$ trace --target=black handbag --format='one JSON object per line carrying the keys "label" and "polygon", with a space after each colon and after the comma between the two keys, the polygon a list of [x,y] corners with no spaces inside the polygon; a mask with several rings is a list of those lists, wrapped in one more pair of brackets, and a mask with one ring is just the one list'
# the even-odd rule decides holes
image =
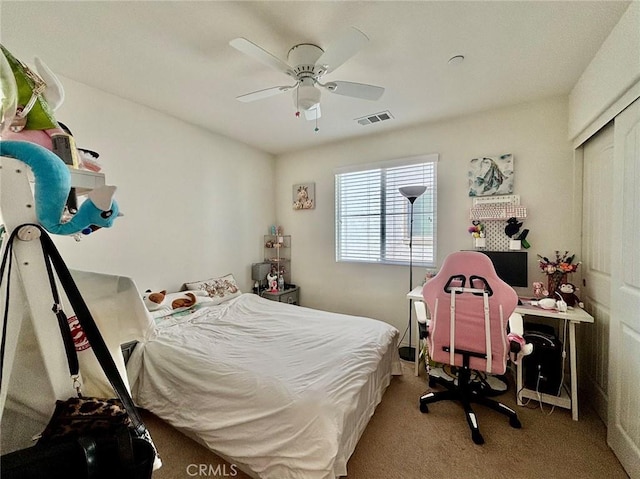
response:
{"label": "black handbag", "polygon": [[[13,242],[18,231],[24,226],[34,227],[40,230],[40,240],[53,298],[53,311],[57,319],[66,353],[72,379],[79,396],[57,401],[54,412],[47,426],[34,446],[0,456],[0,476],[4,479],[73,479],[150,479],[157,454],[155,447],[111,356],[95,322],[70,273],[53,242],[45,230],[38,225],[28,224],[16,228],[8,239],[0,268],[0,283],[4,277],[5,266],[7,270],[6,294],[2,338],[0,345],[0,385],[2,380],[8,316]],[[118,397],[106,399],[82,396],[78,383],[79,363],[66,315],[62,309],[55,281],[56,275],[98,361]]]}

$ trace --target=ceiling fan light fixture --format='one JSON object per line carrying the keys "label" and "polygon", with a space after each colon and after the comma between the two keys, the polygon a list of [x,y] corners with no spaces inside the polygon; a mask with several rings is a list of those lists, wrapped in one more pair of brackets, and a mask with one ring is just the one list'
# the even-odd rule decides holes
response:
{"label": "ceiling fan light fixture", "polygon": [[321,94],[320,90],[313,85],[306,85],[302,81],[296,92],[294,92],[294,99],[296,102],[298,108],[302,110],[311,110],[319,104],[320,100]]}
{"label": "ceiling fan light fixture", "polygon": [[367,100],[377,101],[384,92],[384,88],[368,84],[343,81],[334,81],[323,84],[319,82],[324,74],[333,72],[354,55],[369,42],[368,37],[357,28],[353,27],[332,41],[327,50],[314,44],[304,43],[295,45],[288,51],[287,62],[283,61],[256,44],[242,37],[236,38],[229,42],[232,47],[262,63],[289,76],[295,80],[297,84],[290,86],[275,86],[235,97],[240,101],[249,102],[266,98],[294,89],[293,98],[297,117],[301,117],[301,112],[305,112],[305,116],[317,120],[320,116],[319,108],[321,96],[320,86],[333,94]]}

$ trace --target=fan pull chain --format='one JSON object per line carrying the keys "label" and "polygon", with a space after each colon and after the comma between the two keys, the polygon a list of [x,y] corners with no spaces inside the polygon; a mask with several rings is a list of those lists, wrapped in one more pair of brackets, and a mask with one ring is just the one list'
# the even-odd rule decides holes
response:
{"label": "fan pull chain", "polygon": [[319,131],[318,124],[318,118],[317,109],[316,112],[315,123],[315,127],[314,131],[317,132]]}
{"label": "fan pull chain", "polygon": [[295,113],[296,118],[298,118],[300,117],[299,104],[299,89],[296,89],[296,109],[297,111]]}

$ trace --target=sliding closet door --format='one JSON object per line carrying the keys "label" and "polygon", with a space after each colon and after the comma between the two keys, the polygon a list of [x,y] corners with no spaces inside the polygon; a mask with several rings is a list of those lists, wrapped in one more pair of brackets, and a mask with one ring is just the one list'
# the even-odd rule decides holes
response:
{"label": "sliding closet door", "polygon": [[610,339],[608,442],[631,478],[640,478],[640,248],[638,240],[640,236],[640,98],[615,118],[613,206],[612,283]]}
{"label": "sliding closet door", "polygon": [[612,121],[583,145],[583,217],[582,264],[583,285],[576,285],[580,288],[579,295],[586,308],[595,318],[594,324],[584,324],[580,328],[582,342],[579,351],[582,376],[587,379],[590,401],[602,419],[606,424],[608,412],[608,357],[611,289],[611,204],[613,196],[614,126]]}

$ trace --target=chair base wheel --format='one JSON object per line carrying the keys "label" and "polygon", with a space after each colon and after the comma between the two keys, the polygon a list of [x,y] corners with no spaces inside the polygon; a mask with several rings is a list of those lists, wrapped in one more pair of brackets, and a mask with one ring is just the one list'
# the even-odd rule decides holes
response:
{"label": "chair base wheel", "polygon": [[429,386],[440,385],[444,387],[444,391],[428,391],[420,396],[419,407],[421,413],[429,413],[428,405],[443,401],[456,401],[463,406],[473,442],[477,445],[483,445],[485,441],[479,429],[477,419],[472,407],[473,404],[481,405],[508,417],[511,428],[520,429],[522,426],[515,411],[501,402],[488,398],[481,389],[472,389],[471,384],[471,370],[468,363],[470,358],[465,355],[463,367],[454,368],[458,373],[457,383],[453,378],[446,373],[434,370],[430,372],[428,379]]}
{"label": "chair base wheel", "polygon": [[472,439],[475,444],[480,445],[484,444],[484,440],[482,436],[478,430],[473,430],[472,433]]}

